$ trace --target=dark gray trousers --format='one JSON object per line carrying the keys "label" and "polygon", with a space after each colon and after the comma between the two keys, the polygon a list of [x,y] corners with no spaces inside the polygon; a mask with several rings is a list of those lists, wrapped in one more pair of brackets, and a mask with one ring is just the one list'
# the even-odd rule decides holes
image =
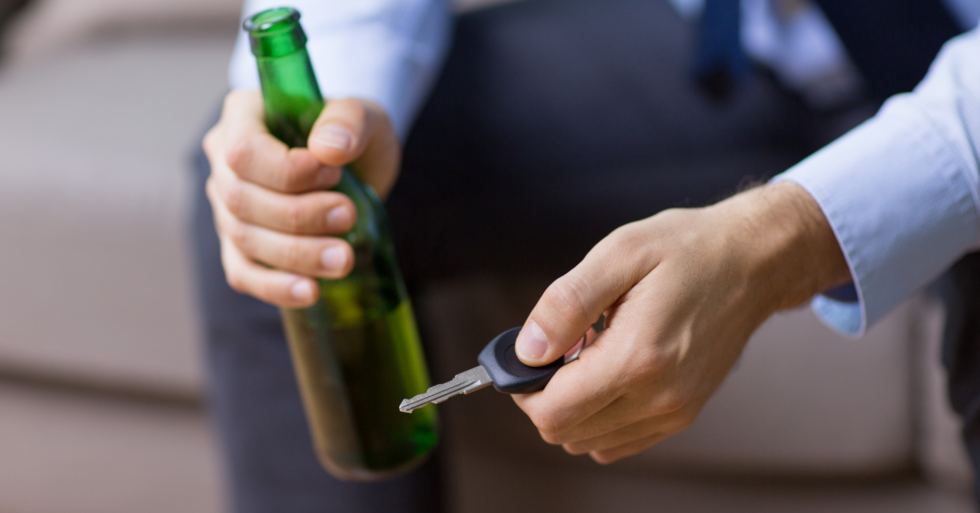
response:
{"label": "dark gray trousers", "polygon": [[942,358],[948,373],[948,396],[951,404],[963,421],[962,434],[969,458],[974,470],[974,493],[976,501],[980,505],[980,482],[977,470],[980,466],[980,253],[972,253],[957,262],[936,284],[945,304],[948,315],[943,339]]}
{"label": "dark gray trousers", "polygon": [[[843,117],[814,115],[761,74],[746,79],[728,104],[716,104],[695,89],[690,74],[694,33],[663,0],[531,0],[460,16],[454,46],[439,82],[407,142],[402,175],[388,203],[401,263],[414,293],[432,283],[472,273],[520,273],[555,278],[578,262],[590,247],[616,227],[672,207],[703,205],[735,192],[743,179],[764,179],[788,167],[847,128]],[[202,190],[209,168],[202,154],[195,159],[198,187],[193,229],[206,331],[211,406],[225,453],[235,512],[439,512],[442,498],[438,459],[407,476],[381,484],[348,484],[337,481],[320,469],[314,458],[277,310],[252,298],[235,293],[225,284],[210,209]],[[435,368],[436,379],[462,370]]]}

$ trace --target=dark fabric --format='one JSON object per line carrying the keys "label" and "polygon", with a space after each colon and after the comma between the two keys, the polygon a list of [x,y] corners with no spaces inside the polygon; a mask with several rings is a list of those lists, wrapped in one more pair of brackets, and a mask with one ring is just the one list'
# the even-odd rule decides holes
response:
{"label": "dark fabric", "polygon": [[437,513],[442,511],[441,483],[438,458],[434,458],[407,476],[379,483],[353,484],[340,481],[326,474],[315,458],[277,308],[233,291],[225,282],[210,207],[204,194],[204,183],[211,169],[202,151],[194,160],[197,180],[193,232],[198,281],[204,320],[209,386],[209,403],[226,457],[233,511],[240,513]]}
{"label": "dark fabric", "polygon": [[943,44],[963,31],[940,0],[816,0],[834,27],[856,65],[861,71],[872,93],[882,100],[899,93],[911,91],[922,79]]}
{"label": "dark fabric", "polygon": [[[899,93],[910,91],[921,81],[943,44],[963,31],[940,0],[815,0],[830,21],[855,64],[861,71],[872,94],[882,100]],[[730,95],[739,77],[745,74],[748,64],[740,43],[739,0],[706,0],[698,37],[698,50],[694,57],[695,77],[700,86],[713,98],[725,98]]]}
{"label": "dark fabric", "polygon": [[[455,43],[440,80],[406,144],[403,172],[388,205],[402,266],[413,292],[434,282],[476,273],[534,275],[554,279],[577,263],[593,245],[615,228],[670,207],[704,205],[734,192],[745,178],[763,179],[788,167],[852,125],[846,119],[812,114],[762,76],[747,76],[733,100],[722,106],[710,102],[690,84],[693,31],[665,2],[645,0],[531,0],[463,15],[457,23]],[[194,234],[206,333],[211,405],[225,452],[235,512],[438,512],[440,492],[437,462],[399,480],[369,485],[349,485],[330,478],[315,462],[276,308],[229,290],[223,276],[210,210],[202,190],[208,163],[198,154]],[[465,369],[433,369],[438,379]]]}
{"label": "dark fabric", "polygon": [[943,340],[942,359],[948,373],[948,394],[951,404],[963,421],[962,434],[974,471],[974,492],[980,504],[980,481],[977,477],[976,469],[980,468],[980,253],[972,253],[957,262],[938,282],[946,308],[947,318]]}
{"label": "dark fabric", "polygon": [[616,227],[672,207],[705,205],[734,192],[745,178],[767,178],[787,168],[849,127],[839,124],[840,118],[814,115],[763,76],[748,75],[730,103],[717,105],[691,85],[690,73],[695,31],[678,17],[668,3],[645,0],[529,0],[464,16],[458,22],[455,43],[442,76],[406,144],[402,174],[388,202],[401,263],[412,284],[480,272],[533,273],[555,279],[580,261],[591,247]]}
{"label": "dark fabric", "polygon": [[694,66],[695,79],[700,87],[713,99],[724,100],[730,98],[735,88],[736,82],[749,72],[749,63],[741,44],[740,2],[736,0],[705,0],[699,26]]}

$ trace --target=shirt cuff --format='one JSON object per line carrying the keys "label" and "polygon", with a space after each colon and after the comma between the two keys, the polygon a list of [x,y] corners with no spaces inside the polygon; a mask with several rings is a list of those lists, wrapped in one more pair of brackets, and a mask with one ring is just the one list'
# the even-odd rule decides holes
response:
{"label": "shirt cuff", "polygon": [[857,293],[857,303],[818,296],[812,302],[813,310],[823,322],[846,336],[857,337],[920,287],[934,279],[969,247],[975,245],[980,231],[968,168],[951,145],[921,111],[901,99],[889,101],[877,116],[772,181],[795,181],[816,200],[830,224],[848,263]]}

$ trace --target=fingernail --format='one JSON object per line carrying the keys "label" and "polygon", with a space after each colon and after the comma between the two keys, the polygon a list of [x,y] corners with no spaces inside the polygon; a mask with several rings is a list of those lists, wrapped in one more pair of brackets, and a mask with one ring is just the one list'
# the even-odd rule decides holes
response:
{"label": "fingernail", "polygon": [[332,228],[341,229],[349,227],[351,224],[352,217],[347,207],[336,207],[327,212],[327,222],[329,227]]}
{"label": "fingernail", "polygon": [[347,256],[346,252],[343,248],[335,246],[324,250],[321,255],[321,263],[325,269],[336,271],[343,269],[346,264]]}
{"label": "fingernail", "polygon": [[352,144],[353,136],[350,131],[338,124],[329,124],[318,128],[313,137],[314,141],[324,145],[345,151],[349,150]]}
{"label": "fingernail", "polygon": [[312,300],[313,296],[313,289],[309,282],[301,279],[296,281],[291,288],[291,294],[296,299],[306,301]]}
{"label": "fingernail", "polygon": [[520,356],[532,360],[536,360],[542,357],[547,352],[548,344],[545,334],[537,324],[532,320],[528,324],[520,333],[516,345],[516,350]]}

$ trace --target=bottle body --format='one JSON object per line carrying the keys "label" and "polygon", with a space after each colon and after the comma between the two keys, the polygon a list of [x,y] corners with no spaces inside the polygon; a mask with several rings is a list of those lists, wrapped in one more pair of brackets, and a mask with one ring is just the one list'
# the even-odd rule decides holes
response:
{"label": "bottle body", "polygon": [[[318,280],[321,294],[315,306],[302,309],[282,309],[282,316],[315,450],[325,468],[339,478],[359,481],[381,479],[418,466],[438,441],[436,409],[426,407],[409,416],[397,410],[402,399],[424,392],[430,384],[423,353],[408,295],[401,277],[384,208],[372,190],[346,168],[335,190],[352,198],[359,216],[353,229],[343,236],[352,246],[355,256],[355,267],[347,277],[337,280]],[[245,22],[257,60],[269,131],[292,147],[304,147],[310,130],[324,105],[307,52],[295,9],[275,9],[257,14]]]}

